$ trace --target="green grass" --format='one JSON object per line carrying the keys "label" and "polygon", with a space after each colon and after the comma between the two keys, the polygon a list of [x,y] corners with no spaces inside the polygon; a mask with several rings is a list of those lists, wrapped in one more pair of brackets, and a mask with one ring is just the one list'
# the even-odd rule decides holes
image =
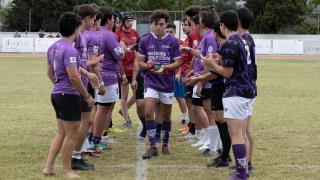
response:
{"label": "green grass", "polygon": [[[256,141],[254,156],[254,174],[251,179],[320,179],[320,115],[319,111],[320,99],[320,61],[312,60],[269,60],[265,59],[259,61],[258,97],[254,106],[253,128]],[[0,63],[0,158],[0,179],[38,179],[43,178],[41,174],[50,142],[56,131],[54,112],[49,100],[51,85],[46,75],[46,60],[42,58],[1,58]],[[206,168],[205,164],[210,162],[210,158],[199,157],[197,150],[191,148],[179,137],[178,130],[173,130],[170,149],[175,155],[168,157],[159,157],[148,161],[148,179],[226,179],[228,173],[234,171],[231,169],[214,169]],[[113,145],[113,150],[106,153],[98,159],[89,158],[90,161],[95,163],[97,167],[96,172],[79,172],[83,179],[135,179],[136,147],[135,134],[138,120],[134,108],[129,111],[134,122],[134,128],[122,134],[118,134],[114,137],[118,143]],[[174,129],[178,129],[180,116],[176,103],[173,112]],[[52,179],[62,179],[62,170],[61,157],[59,156],[56,163],[57,175]],[[113,118],[116,126],[120,127],[122,120],[115,111]]]}

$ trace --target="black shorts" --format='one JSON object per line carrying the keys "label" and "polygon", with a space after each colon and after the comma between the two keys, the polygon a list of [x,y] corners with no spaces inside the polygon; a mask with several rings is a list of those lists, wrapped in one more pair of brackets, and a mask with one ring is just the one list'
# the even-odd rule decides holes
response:
{"label": "black shorts", "polygon": [[186,94],[185,98],[188,99],[192,99],[193,91],[194,86],[187,86],[186,90]]}
{"label": "black shorts", "polygon": [[216,111],[223,110],[223,103],[222,101],[223,95],[225,88],[224,84],[220,84],[216,85],[213,85],[212,88],[211,106],[211,110]]}
{"label": "black shorts", "polygon": [[97,102],[96,105],[99,105],[105,107],[109,107],[115,102],[105,103],[101,103]]}
{"label": "black shorts", "polygon": [[137,80],[137,86],[136,95],[136,99],[144,99],[144,77],[140,74],[138,74],[137,77],[136,82]]}
{"label": "black shorts", "polygon": [[212,94],[212,90],[210,89],[209,89],[205,88],[207,89],[202,89],[201,94],[201,98],[192,98],[192,105],[199,106],[203,106],[202,100],[203,102],[203,100],[211,98]]}
{"label": "black shorts", "polygon": [[69,94],[65,94],[61,93],[63,94],[51,94],[51,102],[53,106],[56,113],[56,118],[59,119],[66,121],[80,121],[81,119],[81,103],[80,96],[78,95]]}
{"label": "black shorts", "polygon": [[86,102],[82,96],[80,97],[81,103],[81,112],[91,112],[92,110],[91,106],[90,108],[89,106],[87,102]]}
{"label": "black shorts", "polygon": [[91,85],[89,82],[88,85],[87,89],[88,93],[92,96],[93,100],[95,97],[95,90]]}

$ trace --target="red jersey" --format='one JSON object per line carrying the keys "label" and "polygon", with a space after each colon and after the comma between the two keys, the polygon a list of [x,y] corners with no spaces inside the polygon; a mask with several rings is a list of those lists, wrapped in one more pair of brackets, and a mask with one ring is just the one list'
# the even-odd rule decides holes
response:
{"label": "red jersey", "polygon": [[[197,48],[199,43],[201,39],[200,35],[198,34],[194,31],[192,31],[187,37],[185,40],[183,45],[192,48]],[[186,76],[188,73],[188,69],[190,69],[190,64],[192,60],[193,56],[189,53],[182,53],[181,57],[182,61],[181,68],[181,74],[182,76]]]}
{"label": "red jersey", "polygon": [[[116,30],[116,35],[119,41],[123,41],[127,48],[129,48],[129,49],[136,45],[139,36],[136,30],[135,29],[131,29],[129,33],[125,31],[121,28],[120,28]],[[127,50],[124,58],[122,62],[126,76],[132,76],[133,74],[134,63],[135,55],[135,51],[133,50],[129,50],[128,52]]]}

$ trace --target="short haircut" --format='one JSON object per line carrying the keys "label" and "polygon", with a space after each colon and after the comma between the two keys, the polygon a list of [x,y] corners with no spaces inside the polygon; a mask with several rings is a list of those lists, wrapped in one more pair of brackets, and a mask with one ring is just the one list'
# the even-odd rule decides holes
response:
{"label": "short haircut", "polygon": [[58,21],[59,31],[62,36],[67,37],[68,37],[75,33],[76,29],[80,26],[82,22],[81,21],[81,17],[75,13],[71,12],[66,12],[62,14],[61,14]]}
{"label": "short haircut", "polygon": [[184,12],[185,14],[186,15],[190,17],[193,17],[197,15],[198,14],[199,14],[201,7],[202,6],[198,6],[192,5],[194,6],[190,6],[187,8],[186,9]]}
{"label": "short haircut", "polygon": [[213,26],[213,28],[214,32],[218,34],[220,37],[225,38],[226,38],[222,33],[220,27],[220,23],[219,22],[215,22]]}
{"label": "short haircut", "polygon": [[226,11],[224,11],[220,16],[220,23],[223,23],[228,29],[233,31],[237,31],[238,27],[238,17],[237,13],[233,12],[235,11],[228,10]]}
{"label": "short haircut", "polygon": [[95,17],[98,11],[94,6],[95,5],[89,4],[82,4],[84,5],[79,5],[74,7],[74,12],[76,13],[83,19],[87,17],[91,17],[91,18]]}
{"label": "short haircut", "polygon": [[218,17],[217,13],[216,13],[215,9],[213,9],[209,11],[206,10],[202,11],[199,13],[199,17],[201,17],[201,22],[204,26],[208,28],[213,29],[214,23],[217,21]]}
{"label": "short haircut", "polygon": [[96,16],[95,21],[101,20],[103,17],[103,15],[99,10]]}
{"label": "short haircut", "polygon": [[165,19],[165,22],[168,22],[169,18],[169,14],[167,10],[164,10],[160,9],[155,11],[150,15],[149,20],[150,23],[157,22],[161,19]]}
{"label": "short haircut", "polygon": [[101,7],[99,10],[102,14],[103,16],[101,20],[101,26],[105,26],[107,24],[108,20],[111,20],[114,15],[114,12],[112,8],[105,6]]}
{"label": "short haircut", "polygon": [[189,27],[190,26],[191,26],[190,20],[189,22],[187,19],[188,18],[184,16],[181,21],[183,22],[181,23],[187,23]]}
{"label": "short haircut", "polygon": [[176,25],[172,23],[169,23],[166,28],[171,28],[175,30],[176,30]]}
{"label": "short haircut", "polygon": [[254,20],[254,18],[253,14],[249,9],[245,8],[240,8],[235,10],[235,12],[238,14],[240,23],[242,28],[247,29],[249,29],[250,26]]}
{"label": "short haircut", "polygon": [[197,25],[199,25],[200,24],[199,19],[200,15],[199,17],[199,14],[196,15],[192,17],[192,21]]}

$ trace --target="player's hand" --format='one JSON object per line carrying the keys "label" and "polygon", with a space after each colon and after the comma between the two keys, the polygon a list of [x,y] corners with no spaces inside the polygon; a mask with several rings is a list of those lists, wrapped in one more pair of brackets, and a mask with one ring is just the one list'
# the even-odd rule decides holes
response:
{"label": "player's hand", "polygon": [[190,52],[191,48],[186,46],[180,46],[180,51],[183,52]]}
{"label": "player's hand", "polygon": [[168,65],[162,65],[162,71],[159,72],[168,73],[171,71]]}
{"label": "player's hand", "polygon": [[103,85],[101,85],[98,91],[98,95],[104,96],[103,95],[107,92],[106,91]]}
{"label": "player's hand", "polygon": [[134,79],[133,79],[131,84],[131,88],[134,90],[136,90],[138,85],[137,86],[137,81]]}
{"label": "player's hand", "polygon": [[100,61],[104,59],[104,54],[101,54],[96,56],[96,61],[100,62]]}
{"label": "player's hand", "polygon": [[96,74],[92,73],[89,73],[88,71],[87,76],[87,77],[90,83],[94,89],[99,89],[100,85],[101,87],[101,82]]}
{"label": "player's hand", "polygon": [[152,71],[154,71],[154,65],[155,67],[154,62],[153,60],[148,60],[147,63],[147,70]]}
{"label": "player's hand", "polygon": [[199,81],[199,76],[200,75],[196,74],[195,75],[188,78],[184,81],[186,85],[191,86],[195,84]]}
{"label": "player's hand", "polygon": [[201,93],[203,86],[202,85],[198,85],[197,88],[196,92],[196,96],[201,97]]}
{"label": "player's hand", "polygon": [[191,77],[194,73],[194,71],[193,70],[189,70],[186,76],[186,78],[187,78]]}
{"label": "player's hand", "polygon": [[102,68],[100,63],[97,64],[93,66],[94,71],[99,72],[101,72]]}
{"label": "player's hand", "polygon": [[124,76],[126,75],[122,76],[122,83],[120,83],[124,86],[126,86],[130,83],[129,82],[126,76]]}
{"label": "player's hand", "polygon": [[95,103],[94,99],[91,97],[92,96],[88,94],[84,99],[87,103],[89,107],[92,107]]}

